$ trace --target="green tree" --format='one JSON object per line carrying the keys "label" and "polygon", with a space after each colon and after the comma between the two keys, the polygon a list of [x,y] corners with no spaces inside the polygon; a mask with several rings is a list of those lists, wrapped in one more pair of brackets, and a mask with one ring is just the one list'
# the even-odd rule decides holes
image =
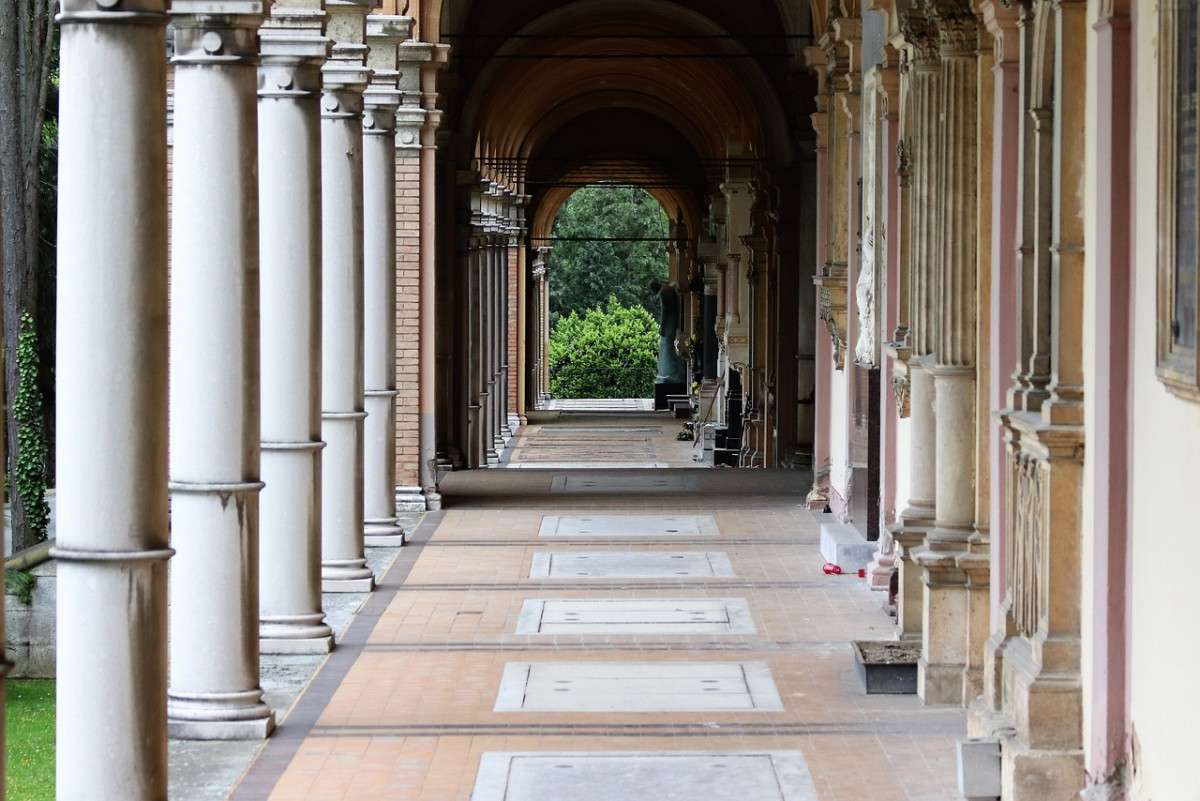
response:
{"label": "green tree", "polygon": [[557,321],[549,337],[550,390],[552,395],[561,398],[652,398],[657,370],[658,328],[654,318],[640,306],[626,307],[610,296],[606,309],[592,308],[581,317],[574,311]]}
{"label": "green tree", "polygon": [[658,300],[648,287],[652,280],[666,281],[668,268],[666,241],[617,241],[667,238],[669,231],[667,215],[657,201],[641,188],[625,185],[592,185],[578,190],[566,201],[557,216],[552,231],[556,241],[550,257],[550,309],[552,322],[573,312],[582,315],[591,309],[603,306],[611,295],[623,306],[641,306],[652,314],[658,312]]}

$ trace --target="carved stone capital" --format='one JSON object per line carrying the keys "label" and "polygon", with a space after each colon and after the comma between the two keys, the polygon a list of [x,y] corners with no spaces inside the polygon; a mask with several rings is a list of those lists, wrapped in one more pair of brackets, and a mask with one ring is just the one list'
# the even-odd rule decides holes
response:
{"label": "carved stone capital", "polygon": [[948,55],[973,55],[978,48],[979,22],[968,3],[961,0],[926,0],[925,8],[926,18],[936,24],[940,54],[944,57]]}
{"label": "carved stone capital", "polygon": [[916,6],[915,7],[900,14],[900,31],[909,50],[911,64],[916,68],[937,66],[940,57],[937,29]]}

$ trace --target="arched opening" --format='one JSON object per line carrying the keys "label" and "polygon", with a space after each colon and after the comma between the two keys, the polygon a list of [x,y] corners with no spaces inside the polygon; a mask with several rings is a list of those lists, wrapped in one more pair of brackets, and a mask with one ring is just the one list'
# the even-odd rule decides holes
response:
{"label": "arched opening", "polygon": [[668,328],[672,342],[679,317],[677,303],[671,304],[664,299],[675,292],[669,289],[669,221],[664,207],[645,190],[631,184],[592,183],[576,188],[559,209],[549,237],[532,240],[535,246],[547,249],[549,326],[543,346],[548,356],[550,400],[608,400],[653,398],[655,384],[669,379],[670,368],[684,365],[681,359],[660,347],[660,337]]}

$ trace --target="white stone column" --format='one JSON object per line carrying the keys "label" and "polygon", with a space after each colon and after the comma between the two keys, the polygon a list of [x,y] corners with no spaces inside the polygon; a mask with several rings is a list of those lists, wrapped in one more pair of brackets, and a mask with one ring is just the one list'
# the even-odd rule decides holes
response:
{"label": "white stone column", "polygon": [[260,580],[260,648],[263,653],[322,653],[330,651],[334,639],[322,613],[320,499],[321,488],[320,377],[321,234],[320,177],[320,69],[328,55],[329,41],[324,34],[326,16],[319,0],[285,0],[286,5],[275,5],[260,30],[259,147],[261,332],[262,476],[265,485],[260,498],[259,576]]}
{"label": "white stone column", "polygon": [[56,797],[68,801],[113,798],[147,801],[167,797],[167,542],[167,304],[166,55],[164,2],[157,0],[116,8],[89,0],[65,0],[61,11],[58,225],[57,431],[61,437],[57,460],[57,658]]}
{"label": "white stone column", "polygon": [[253,739],[267,737],[274,728],[274,715],[262,700],[259,678],[258,530],[260,446],[257,132],[258,29],[262,4],[248,0],[176,0],[171,11],[176,32],[174,137],[172,191],[170,342],[170,446],[171,540],[177,552],[171,569],[169,731],[173,737],[188,739]]}
{"label": "white stone column", "polygon": [[322,189],[322,435],[327,445],[323,459],[322,502],[322,589],[327,592],[360,592],[373,590],[374,578],[364,556],[364,454],[363,247],[363,95],[370,73],[364,63],[367,49],[363,42],[367,1],[327,0],[331,32],[336,38],[331,56],[322,69],[321,171]]}
{"label": "white stone column", "polygon": [[396,113],[402,100],[398,86],[397,47],[411,34],[412,17],[368,15],[366,41],[370,48],[369,65],[374,72],[364,96],[363,142],[364,192],[364,370],[366,419],[364,433],[364,544],[376,546],[398,546],[404,543],[404,532],[396,517],[396,171]]}

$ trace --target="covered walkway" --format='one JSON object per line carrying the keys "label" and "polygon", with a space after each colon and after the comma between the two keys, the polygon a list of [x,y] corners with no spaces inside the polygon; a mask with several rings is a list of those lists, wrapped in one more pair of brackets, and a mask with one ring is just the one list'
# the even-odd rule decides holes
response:
{"label": "covered walkway", "polygon": [[[849,640],[889,638],[893,623],[861,581],[823,574],[817,544],[817,517],[799,504],[810,477],[791,471],[494,469],[451,474],[442,485],[445,510],[427,514],[320,671],[235,790],[233,799],[469,799],[493,801],[704,798],[785,799],[944,799],[954,797],[954,741],[966,733],[963,709],[922,707],[915,696],[866,696],[855,673]],[[509,454],[558,429],[580,427],[579,419],[566,417],[519,434],[510,444]],[[626,417],[588,417],[589,427],[629,428]],[[655,438],[662,451],[691,445]]]}

